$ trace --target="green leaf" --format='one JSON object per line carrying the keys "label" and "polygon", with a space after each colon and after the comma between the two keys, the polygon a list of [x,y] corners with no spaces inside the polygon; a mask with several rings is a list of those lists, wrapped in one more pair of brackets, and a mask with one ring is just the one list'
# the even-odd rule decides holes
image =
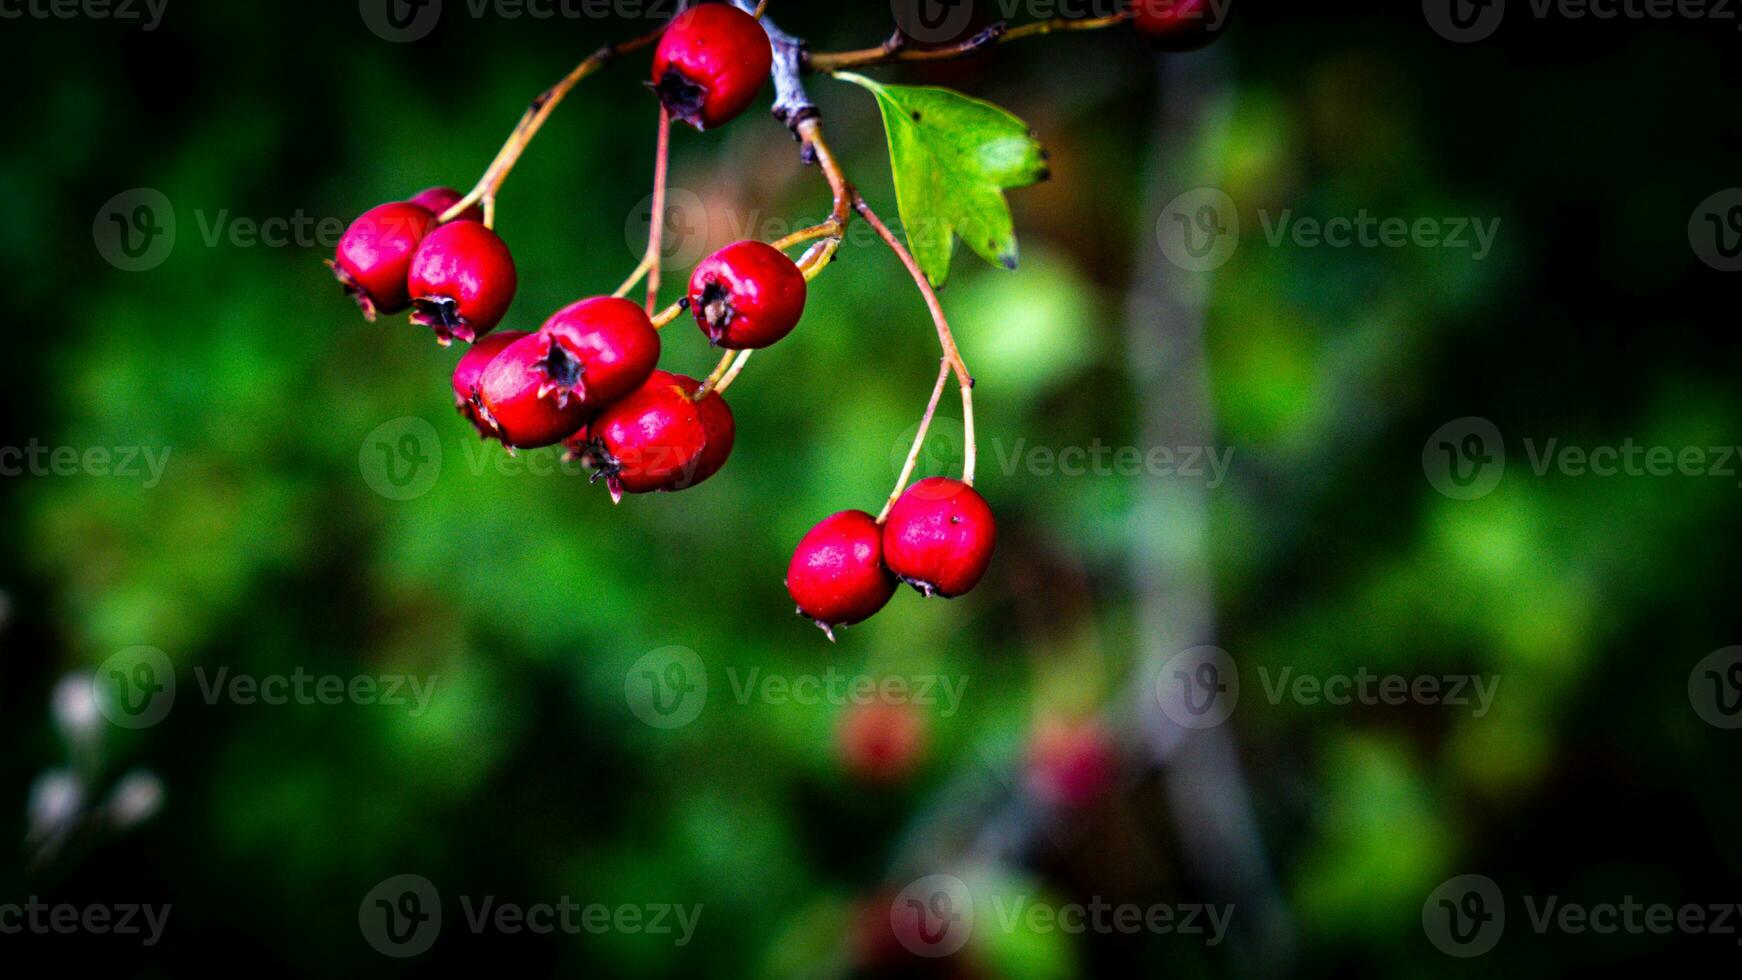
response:
{"label": "green leaf", "polygon": [[887,132],[899,211],[910,248],[934,286],[941,286],[947,277],[957,233],[984,260],[1007,269],[1016,268],[1018,252],[1012,217],[1003,191],[1036,183],[1049,177],[1045,151],[1025,122],[998,106],[944,88],[885,85],[853,73],[839,73],[835,76],[868,89],[877,98]]}

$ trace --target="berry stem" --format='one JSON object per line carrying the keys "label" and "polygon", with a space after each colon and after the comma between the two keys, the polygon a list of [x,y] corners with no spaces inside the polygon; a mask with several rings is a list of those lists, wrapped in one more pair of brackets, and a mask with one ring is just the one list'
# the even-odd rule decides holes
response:
{"label": "berry stem", "polygon": [[977,457],[972,398],[974,380],[962,358],[935,290],[911,253],[875,214],[863,197],[854,193],[853,206],[905,266],[922,294],[936,326],[946,365],[955,373],[962,395],[964,418],[964,460],[963,483],[973,486]]}
{"label": "berry stem", "polygon": [[647,267],[647,287],[646,310],[650,317],[656,312],[661,273],[662,243],[665,219],[671,124],[670,112],[661,104],[659,115],[653,198],[648,247],[642,264]]}
{"label": "berry stem", "polygon": [[507,141],[472,190],[439,217],[440,224],[452,221],[472,206],[481,204],[485,213],[485,225],[493,228],[496,195],[528,145],[555,109],[578,83],[619,56],[650,45],[663,33],[666,25],[662,25],[642,36],[600,48],[570,71],[568,75],[532,101]]}
{"label": "berry stem", "polygon": [[909,453],[893,490],[875,520],[878,525],[884,524],[891,510],[905,489],[913,473],[943,393],[951,374],[951,365],[946,360],[941,362],[939,374]]}
{"label": "berry stem", "polygon": [[679,317],[683,312],[689,308],[689,303],[687,297],[666,308],[652,318],[652,324],[657,331]]}
{"label": "berry stem", "polygon": [[1060,32],[1091,31],[1115,26],[1130,19],[1130,11],[1094,18],[1055,18],[1010,28],[1002,21],[995,23],[962,42],[937,48],[911,48],[904,34],[898,31],[882,44],[875,47],[848,51],[807,53],[803,55],[803,67],[810,72],[823,73],[897,63],[953,60],[978,54],[1001,44],[1025,38]]}
{"label": "berry stem", "polygon": [[740,352],[725,375],[716,385],[713,390],[722,394],[731,386],[743,370],[754,351],[753,349],[747,349]]}
{"label": "berry stem", "polygon": [[615,298],[623,298],[642,281],[649,271],[653,262],[651,254],[645,255],[636,268],[617,290],[611,295]]}

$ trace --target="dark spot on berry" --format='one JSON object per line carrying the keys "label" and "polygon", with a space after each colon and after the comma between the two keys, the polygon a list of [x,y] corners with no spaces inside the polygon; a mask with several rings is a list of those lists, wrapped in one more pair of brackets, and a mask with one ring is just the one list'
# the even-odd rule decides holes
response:
{"label": "dark spot on berry", "polygon": [[953,525],[959,525],[962,521],[960,515],[952,515],[949,522]]}

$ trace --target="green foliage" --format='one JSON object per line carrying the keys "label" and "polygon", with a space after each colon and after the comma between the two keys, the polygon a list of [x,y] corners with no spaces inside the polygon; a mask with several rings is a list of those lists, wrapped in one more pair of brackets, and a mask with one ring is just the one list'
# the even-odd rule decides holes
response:
{"label": "green foliage", "polygon": [[836,75],[874,93],[885,123],[900,214],[912,252],[934,286],[941,286],[947,278],[957,234],[985,261],[1010,270],[1017,267],[1018,251],[1013,219],[1003,191],[1029,186],[1048,177],[1047,155],[1027,123],[996,105],[944,88],[886,85],[850,72]]}

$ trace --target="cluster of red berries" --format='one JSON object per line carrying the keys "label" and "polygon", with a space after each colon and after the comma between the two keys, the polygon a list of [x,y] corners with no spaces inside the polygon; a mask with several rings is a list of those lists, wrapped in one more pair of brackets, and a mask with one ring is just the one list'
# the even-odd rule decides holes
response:
{"label": "cluster of red berries", "polygon": [[[465,198],[449,188],[431,188],[408,200],[380,205],[357,219],[342,237],[330,266],[369,319],[410,310],[412,323],[429,328],[444,347],[456,339],[471,345],[455,366],[451,384],[458,411],[486,437],[515,450],[559,445],[605,480],[612,496],[684,490],[706,481],[724,466],[735,444],[735,417],[719,393],[696,379],[658,369],[661,339],[647,310],[617,296],[586,298],[557,311],[536,331],[494,331],[507,314],[519,284],[511,252],[474,206],[443,223],[440,218]],[[975,586],[990,561],[996,526],[984,499],[965,482],[933,478],[910,487],[881,523],[860,510],[833,515],[804,536],[786,581],[800,611],[828,631],[870,617],[887,603],[901,580],[927,595],[958,596]],[[746,109],[769,78],[773,51],[756,18],[729,4],[695,6],[671,20],[654,54],[652,86],[672,116],[702,130],[726,123]],[[806,302],[807,278],[790,257],[760,241],[741,241],[717,251],[694,269],[686,305],[711,345],[729,350],[765,349],[787,336],[799,322]]]}
{"label": "cluster of red berries", "polygon": [[787,587],[801,614],[813,620],[833,639],[833,628],[860,623],[884,608],[902,581],[923,595],[953,598],[971,591],[989,567],[996,540],[996,521],[985,499],[966,482],[936,476],[914,483],[894,504],[881,524],[865,511],[849,510],[830,516],[811,529],[799,543],[788,570]]}

